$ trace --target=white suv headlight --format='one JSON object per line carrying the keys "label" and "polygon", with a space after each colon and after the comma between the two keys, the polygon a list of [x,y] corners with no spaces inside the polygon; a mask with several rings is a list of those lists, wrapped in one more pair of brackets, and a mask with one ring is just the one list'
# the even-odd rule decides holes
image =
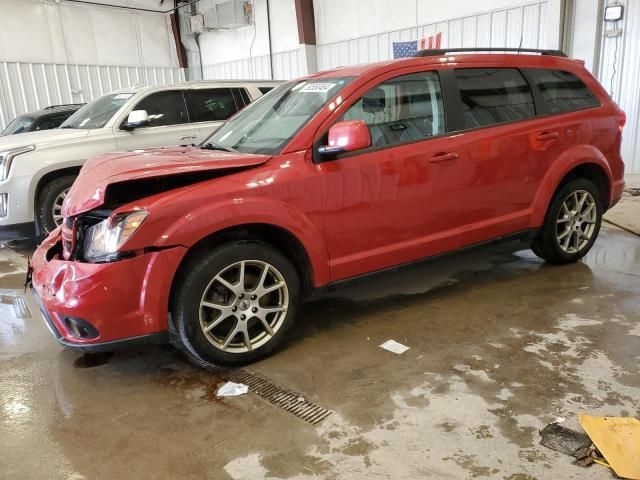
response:
{"label": "white suv headlight", "polygon": [[85,260],[95,262],[108,261],[114,259],[120,247],[136,232],[147,216],[147,212],[143,210],[118,215],[104,220],[92,226],[86,230],[83,245],[83,255]]}
{"label": "white suv headlight", "polygon": [[8,177],[11,165],[14,158],[18,155],[32,151],[36,148],[32,145],[30,146],[22,147],[0,152],[0,181],[6,180]]}

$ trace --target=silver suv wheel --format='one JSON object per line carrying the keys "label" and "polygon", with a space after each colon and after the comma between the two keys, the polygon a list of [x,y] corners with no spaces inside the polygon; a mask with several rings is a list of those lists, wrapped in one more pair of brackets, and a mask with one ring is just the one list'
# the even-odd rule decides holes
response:
{"label": "silver suv wheel", "polygon": [[200,301],[199,316],[199,323],[206,339],[216,348],[229,353],[246,353],[258,348],[270,341],[283,325],[289,305],[289,291],[283,275],[272,265],[266,262],[257,260],[242,260],[226,267],[216,274],[205,289]]}
{"label": "silver suv wheel", "polygon": [[597,209],[595,200],[591,194],[585,190],[578,190],[569,194],[562,203],[556,222],[556,237],[558,244],[563,251],[567,253],[577,253],[590,243],[589,242],[595,230]]}
{"label": "silver suv wheel", "polygon": [[61,192],[55,199],[53,203],[51,211],[53,220],[56,226],[61,225],[63,220],[62,209],[63,203],[71,188],[67,188]]}

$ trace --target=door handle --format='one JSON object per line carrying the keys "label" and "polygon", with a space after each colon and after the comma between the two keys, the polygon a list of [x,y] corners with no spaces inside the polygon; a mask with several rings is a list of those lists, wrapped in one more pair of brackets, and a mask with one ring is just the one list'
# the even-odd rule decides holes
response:
{"label": "door handle", "polygon": [[192,140],[198,137],[195,135],[184,135],[179,137],[179,140]]}
{"label": "door handle", "polygon": [[538,140],[543,141],[554,140],[558,139],[559,135],[560,134],[556,131],[553,131],[549,132],[543,132],[539,134],[536,138]]}
{"label": "door handle", "polygon": [[429,160],[430,163],[436,163],[455,160],[459,158],[458,154],[454,152],[448,153],[442,152],[444,153],[439,153],[431,157]]}

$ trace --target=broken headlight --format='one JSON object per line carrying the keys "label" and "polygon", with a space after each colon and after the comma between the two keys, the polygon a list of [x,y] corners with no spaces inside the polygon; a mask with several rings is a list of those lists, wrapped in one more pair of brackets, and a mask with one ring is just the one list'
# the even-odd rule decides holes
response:
{"label": "broken headlight", "polygon": [[85,260],[92,262],[103,262],[112,260],[117,257],[118,250],[138,229],[148,214],[143,210],[136,211],[117,215],[106,219],[88,228],[85,232],[83,246],[83,256]]}

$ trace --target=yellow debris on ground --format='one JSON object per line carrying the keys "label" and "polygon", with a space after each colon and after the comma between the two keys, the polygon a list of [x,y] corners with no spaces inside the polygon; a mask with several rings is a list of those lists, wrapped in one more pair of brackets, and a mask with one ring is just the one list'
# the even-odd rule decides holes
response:
{"label": "yellow debris on ground", "polygon": [[599,417],[580,414],[578,416],[581,426],[618,476],[628,479],[640,480],[640,421],[634,418],[616,417]]}

